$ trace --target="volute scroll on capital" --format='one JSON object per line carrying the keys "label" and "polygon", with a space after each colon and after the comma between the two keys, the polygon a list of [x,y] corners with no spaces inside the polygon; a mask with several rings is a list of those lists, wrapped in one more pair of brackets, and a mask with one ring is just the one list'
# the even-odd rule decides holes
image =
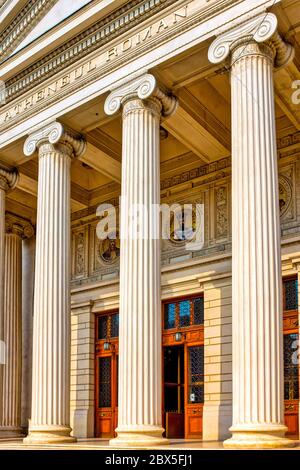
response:
{"label": "volute scroll on capital", "polygon": [[159,100],[162,106],[162,116],[167,117],[171,115],[176,111],[178,104],[177,100],[175,97],[168,94],[158,86],[156,78],[152,75],[147,73],[143,75],[123,84],[111,92],[111,94],[106,99],[104,108],[106,115],[112,115],[118,112],[121,108],[128,100],[135,99],[146,100],[152,98]]}
{"label": "volute scroll on capital", "polygon": [[5,220],[5,229],[7,234],[13,234],[17,235],[22,239],[28,239],[32,237],[34,235],[35,231],[33,226],[30,221],[29,221],[11,213],[6,213]]}
{"label": "volute scroll on capital", "polygon": [[4,167],[0,166],[0,189],[7,191],[6,190],[14,189],[17,185],[19,178],[19,174],[17,169],[10,170]]}
{"label": "volute scroll on capital", "polygon": [[76,157],[80,157],[85,152],[86,148],[86,142],[82,135],[79,134],[70,129],[66,128],[60,123],[56,121],[41,128],[29,135],[24,144],[24,154],[27,156],[31,156],[44,144],[52,145],[65,144],[71,148],[71,153]]}
{"label": "volute scroll on capital", "polygon": [[249,43],[249,42],[254,41],[259,44],[264,43],[268,43],[275,48],[275,67],[280,68],[286,66],[294,57],[294,49],[292,45],[284,41],[278,32],[278,21],[276,16],[272,13],[263,13],[248,20],[238,25],[223,32],[214,40],[209,49],[208,54],[209,61],[214,64],[218,64],[227,59],[237,46]]}

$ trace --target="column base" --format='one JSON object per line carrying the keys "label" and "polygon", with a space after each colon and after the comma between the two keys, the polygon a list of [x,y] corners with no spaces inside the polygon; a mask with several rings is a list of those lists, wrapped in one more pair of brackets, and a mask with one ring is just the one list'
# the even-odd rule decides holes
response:
{"label": "column base", "polygon": [[53,444],[68,443],[72,443],[76,442],[76,438],[69,435],[72,430],[70,427],[60,426],[35,426],[34,428],[30,428],[28,436],[24,438],[23,442],[27,445]]}
{"label": "column base", "polygon": [[109,441],[110,446],[119,448],[126,447],[137,447],[150,448],[158,446],[169,445],[168,439],[162,437],[164,430],[163,428],[154,426],[129,426],[127,427],[123,426],[116,429],[117,437]]}
{"label": "column base", "polygon": [[5,438],[19,438],[24,437],[25,434],[23,429],[22,427],[10,426],[6,426],[4,427],[0,427],[0,439]]}
{"label": "column base", "polygon": [[288,427],[281,425],[265,425],[261,426],[253,425],[246,425],[244,426],[234,426],[229,429],[233,433],[231,438],[223,442],[223,447],[231,449],[265,449],[293,447],[297,446],[297,442],[284,437]]}

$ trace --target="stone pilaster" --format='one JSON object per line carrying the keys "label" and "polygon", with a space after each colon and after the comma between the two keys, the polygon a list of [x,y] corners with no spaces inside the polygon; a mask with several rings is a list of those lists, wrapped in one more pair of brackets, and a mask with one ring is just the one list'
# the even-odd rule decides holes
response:
{"label": "stone pilaster", "polygon": [[219,63],[231,53],[232,123],[232,271],[233,383],[233,413],[232,438],[224,442],[225,447],[258,448],[290,446],[293,442],[285,438],[283,395],[282,309],[281,288],[281,269],[277,155],[276,142],[274,100],[273,65],[283,66],[285,61],[290,60],[293,54],[291,46],[283,44],[277,32],[277,18],[268,12],[252,19],[218,37],[210,47],[209,56],[212,63]]}
{"label": "stone pilaster", "polygon": [[75,439],[70,436],[70,289],[70,171],[72,157],[81,155],[85,148],[85,143],[80,136],[64,128],[60,123],[54,122],[29,136],[24,145],[24,154],[30,156],[38,149],[39,159],[38,202],[37,217],[34,309],[33,342],[32,397],[32,409],[28,436],[24,443],[36,444],[41,443],[71,442]]}
{"label": "stone pilaster", "polygon": [[71,321],[71,418],[71,422],[74,436],[80,438],[94,438],[95,407],[95,315],[92,311],[92,301],[76,303],[72,302]]}
{"label": "stone pilaster", "polygon": [[21,392],[22,370],[22,239],[28,238],[33,235],[33,229],[30,223],[11,214],[6,214],[6,221],[5,251],[4,262],[4,335],[6,347],[6,360],[4,368],[3,387],[3,413],[0,431],[0,436],[10,437],[14,437],[22,435],[21,420]]}
{"label": "stone pilaster", "polygon": [[232,304],[232,284],[231,275],[220,279],[214,279],[204,282],[204,375],[204,391],[205,395],[204,399],[203,416],[203,441],[218,441],[226,439],[230,436],[229,428],[232,422]]}
{"label": "stone pilaster", "polygon": [[4,405],[3,384],[6,356],[5,332],[4,317],[4,272],[5,244],[5,194],[9,189],[13,189],[17,183],[18,179],[18,173],[15,171],[10,171],[0,166],[0,287],[1,285],[0,292],[0,435],[2,435],[1,428],[3,420],[4,408],[3,410]]}
{"label": "stone pilaster", "polygon": [[[118,88],[106,99],[105,108],[106,114],[115,114],[123,105],[123,137],[121,221],[120,298],[119,367],[119,389],[117,438],[109,442],[114,446],[147,446],[162,444],[168,442],[162,437],[161,376],[161,303],[160,286],[161,282],[160,267],[160,227],[158,206],[160,202],[160,124],[162,115],[166,116],[175,111],[177,102],[173,97],[168,96],[158,87],[155,79],[152,75],[146,74]],[[133,222],[133,214],[139,209],[138,223]]]}

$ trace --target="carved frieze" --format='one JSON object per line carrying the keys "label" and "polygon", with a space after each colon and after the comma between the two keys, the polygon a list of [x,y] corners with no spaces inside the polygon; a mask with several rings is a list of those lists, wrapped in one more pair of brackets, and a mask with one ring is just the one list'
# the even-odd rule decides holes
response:
{"label": "carved frieze", "polygon": [[225,158],[215,162],[195,168],[191,170],[183,172],[169,178],[167,178],[161,181],[161,190],[167,189],[173,186],[193,180],[194,180],[200,177],[214,173],[223,169],[230,168],[231,166],[231,158]]}
{"label": "carved frieze", "polygon": [[277,139],[277,146],[278,150],[281,150],[285,148],[299,144],[300,144],[300,132],[295,132],[297,133],[290,134],[281,138]]}
{"label": "carved frieze", "polygon": [[31,238],[34,234],[35,230],[33,226],[30,221],[27,220],[9,212],[6,212],[5,217],[5,225],[6,233],[10,233],[18,235],[20,238],[25,239]]}

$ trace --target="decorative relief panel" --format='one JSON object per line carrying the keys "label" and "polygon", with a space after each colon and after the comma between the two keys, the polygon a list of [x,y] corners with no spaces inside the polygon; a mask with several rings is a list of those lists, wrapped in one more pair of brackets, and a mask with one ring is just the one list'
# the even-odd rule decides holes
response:
{"label": "decorative relief panel", "polygon": [[73,232],[72,241],[72,278],[77,279],[84,278],[88,276],[88,226],[84,226],[84,227],[77,229]]}
{"label": "decorative relief panel", "polygon": [[119,270],[120,246],[119,234],[117,230],[117,235],[116,239],[111,239],[101,240],[98,238],[96,228],[97,228],[98,220],[92,222],[90,230],[90,250],[91,254],[90,259],[90,275],[102,279],[107,279],[111,277],[117,277]]}
{"label": "decorative relief panel", "polygon": [[226,185],[222,185],[215,189],[215,231],[215,235],[217,239],[227,237],[229,232],[228,223],[228,214],[229,210],[228,203],[228,189]]}
{"label": "decorative relief panel", "polygon": [[120,240],[118,235],[117,234],[117,238],[107,239],[99,242],[98,246],[97,255],[101,263],[110,264],[114,264],[118,262],[120,255]]}

